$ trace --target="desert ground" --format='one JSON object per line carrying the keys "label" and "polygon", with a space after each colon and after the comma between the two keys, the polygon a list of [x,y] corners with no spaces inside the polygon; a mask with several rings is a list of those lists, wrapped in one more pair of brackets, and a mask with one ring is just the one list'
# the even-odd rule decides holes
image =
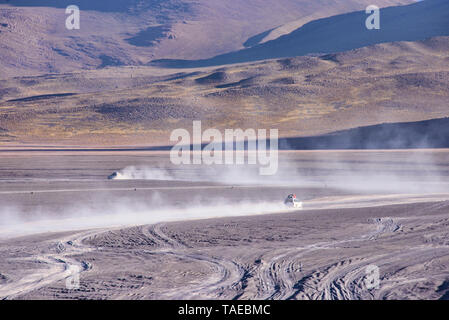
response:
{"label": "desert ground", "polygon": [[[303,151],[281,152],[278,174],[272,177],[260,177],[253,168],[246,166],[240,168],[188,166],[171,166],[167,152],[123,151],[23,149],[1,150],[0,164],[0,299],[351,299],[449,299],[449,150]],[[304,205],[302,210],[285,208],[283,201],[288,193],[296,193]],[[123,172],[123,180],[108,180],[107,176],[115,171]],[[371,272],[373,267],[378,268],[379,282],[373,281]]]}
{"label": "desert ground", "polygon": [[[72,16],[66,11],[72,0],[0,0],[0,299],[442,299],[449,299],[449,2],[445,0],[377,0],[375,10],[371,0],[224,0],[78,0]],[[171,135],[179,128],[193,133],[193,121],[201,121],[202,130],[278,130],[279,163],[276,175],[261,176],[256,165],[173,165],[168,152],[176,142]],[[283,201],[292,192],[302,201],[303,208],[288,208]],[[197,146],[209,142],[207,136],[178,143]],[[370,18],[380,19],[381,25],[369,25]]]}

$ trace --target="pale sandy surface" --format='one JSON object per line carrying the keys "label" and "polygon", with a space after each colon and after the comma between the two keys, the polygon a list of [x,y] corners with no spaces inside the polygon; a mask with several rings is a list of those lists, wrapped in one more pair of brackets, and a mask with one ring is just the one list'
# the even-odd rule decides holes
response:
{"label": "pale sandy surface", "polygon": [[[278,177],[269,179],[246,173],[252,170],[235,171],[222,168],[175,167],[169,164],[167,154],[142,152],[74,153],[11,153],[0,156],[0,298],[15,299],[234,299],[440,299],[449,297],[449,195],[447,183],[449,175],[449,153],[446,149],[410,152],[401,151],[343,152],[294,152],[282,154]],[[166,175],[154,180],[132,180],[108,181],[105,177],[112,172],[132,165]],[[285,210],[281,201],[289,192],[295,192],[304,202],[304,211]],[[372,265],[379,267],[379,288],[367,288],[366,268]],[[67,289],[66,282],[71,270],[78,267],[80,271],[80,289]]]}

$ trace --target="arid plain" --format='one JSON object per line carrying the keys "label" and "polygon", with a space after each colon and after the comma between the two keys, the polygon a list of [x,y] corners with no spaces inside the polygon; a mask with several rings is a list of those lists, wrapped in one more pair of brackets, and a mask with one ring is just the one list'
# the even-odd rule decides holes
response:
{"label": "arid plain", "polygon": [[[449,245],[448,240],[449,210],[449,150],[381,151],[323,151],[281,152],[279,174],[268,179],[253,173],[253,168],[174,166],[168,161],[168,153],[140,151],[26,151],[2,152],[0,199],[2,206],[0,253],[0,297],[8,299],[175,299],[256,299],[445,299],[448,294]],[[295,192],[304,202],[304,210],[286,209],[283,204],[284,195]],[[379,282],[377,288],[367,285],[367,267],[378,266]],[[107,180],[107,176],[116,169],[126,173],[128,180]],[[72,270],[79,271],[79,287],[66,286]]]}
{"label": "arid plain", "polygon": [[[67,7],[72,0],[0,0],[0,299],[449,299],[449,2],[445,0],[376,0],[378,10],[367,10],[372,0],[225,0],[77,0],[81,28],[67,28]],[[203,129],[279,129],[279,166],[276,175],[260,176],[256,165],[173,165],[168,152],[175,142],[170,136],[177,129],[193,130],[193,121],[201,121]],[[288,208],[283,199],[294,192],[303,203],[303,210]],[[365,23],[378,12],[382,24],[372,29]]]}

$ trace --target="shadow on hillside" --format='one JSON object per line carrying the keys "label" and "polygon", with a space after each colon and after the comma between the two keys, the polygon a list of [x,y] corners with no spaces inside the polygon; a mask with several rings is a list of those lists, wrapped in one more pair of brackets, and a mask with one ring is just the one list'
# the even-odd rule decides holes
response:
{"label": "shadow on hillside", "polygon": [[[307,137],[279,138],[279,150],[339,150],[352,149],[356,150],[377,149],[407,149],[430,148],[449,148],[449,118],[442,118],[416,122],[382,124],[356,128],[319,136]],[[5,152],[19,151],[30,152],[53,151],[94,151],[98,152],[109,151],[169,151],[173,146],[165,145],[166,146],[113,148],[108,147],[102,148],[58,148],[12,149],[0,149],[0,153]],[[243,148],[248,149],[248,144],[245,140]],[[234,149],[237,147],[234,142]],[[223,143],[222,148],[226,149]],[[203,144],[203,148],[208,144]]]}
{"label": "shadow on hillside", "polygon": [[397,149],[420,148],[449,148],[449,118],[443,118],[417,122],[382,124],[351,129],[320,136],[310,137],[280,139],[280,149],[287,150],[303,150],[326,149]]}
{"label": "shadow on hillside", "polygon": [[400,41],[416,41],[438,36],[449,36],[449,0],[428,0],[405,6],[390,7],[381,9],[381,30],[368,30],[365,26],[365,22],[368,16],[365,11],[354,12],[317,20],[308,23],[291,33],[274,40],[249,48],[201,60],[181,60],[167,59],[153,60],[152,64],[168,67],[186,68],[211,66],[297,56],[301,56],[309,54],[321,54],[341,52],[381,43]]}

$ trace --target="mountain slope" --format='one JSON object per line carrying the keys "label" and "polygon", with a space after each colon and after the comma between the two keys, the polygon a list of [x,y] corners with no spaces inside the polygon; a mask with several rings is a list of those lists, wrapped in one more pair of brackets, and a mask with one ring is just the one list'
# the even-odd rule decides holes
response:
{"label": "mountain slope", "polygon": [[0,143],[9,144],[47,143],[62,145],[168,145],[171,131],[177,128],[191,129],[193,120],[201,120],[204,128],[215,128],[222,130],[229,128],[278,128],[281,137],[295,137],[314,136],[351,128],[390,122],[418,121],[438,118],[449,117],[449,36],[418,42],[401,42],[381,44],[332,55],[288,58],[198,70],[191,69],[181,73],[152,67],[112,67],[104,69],[33,77],[16,77],[0,82]]}
{"label": "mountain slope", "polygon": [[254,61],[267,59],[298,56],[320,53],[330,53],[341,52],[380,43],[399,41],[415,41],[437,36],[449,36],[449,0],[427,0],[410,5],[385,8],[381,10],[381,30],[368,30],[365,26],[365,21],[368,16],[364,10],[317,20],[308,23],[289,34],[268,42],[246,49],[221,55],[208,59],[188,61],[184,60],[158,60],[153,63],[166,67],[200,67]]}
{"label": "mountain slope", "polygon": [[[225,0],[82,0],[78,1],[62,0],[0,0],[0,79],[12,76],[67,72],[83,69],[92,69],[114,65],[142,65],[159,58],[187,59],[201,59],[243,48],[243,44],[251,37],[262,32],[299,19],[303,23],[322,17],[363,9],[373,1],[369,0],[347,0],[343,1],[327,0]],[[65,25],[66,14],[64,8],[75,3],[81,8],[81,30],[66,30]],[[377,6],[386,6],[410,3],[414,0],[377,0]]]}

